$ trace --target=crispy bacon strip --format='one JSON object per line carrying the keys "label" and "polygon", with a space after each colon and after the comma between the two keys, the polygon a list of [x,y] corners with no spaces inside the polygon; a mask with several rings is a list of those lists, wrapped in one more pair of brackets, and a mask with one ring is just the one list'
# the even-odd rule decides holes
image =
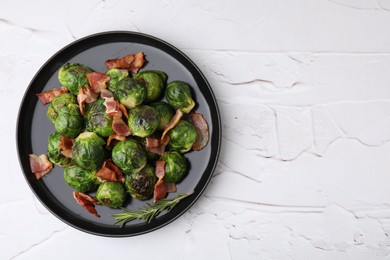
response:
{"label": "crispy bacon strip", "polygon": [[180,110],[176,110],[176,112],[175,114],[168,125],[164,130],[162,135],[161,138],[162,142],[165,138],[165,136],[168,132],[170,130],[176,126],[180,120],[183,115],[183,112]]}
{"label": "crispy bacon strip", "polygon": [[112,161],[112,160],[109,159],[104,162],[102,167],[96,174],[96,175],[100,180],[107,181],[121,182],[124,183],[125,179],[121,171]]}
{"label": "crispy bacon strip", "polygon": [[164,140],[147,137],[146,140],[146,147],[148,151],[152,153],[161,155],[165,152],[165,148],[168,143],[170,139],[169,136],[165,136]]}
{"label": "crispy bacon strip", "polygon": [[112,149],[112,148],[115,144],[117,142],[112,142],[115,140],[119,141],[123,141],[127,139],[125,138],[127,137],[123,136],[117,134],[113,134],[111,135],[107,138],[106,147],[108,149]]}
{"label": "crispy bacon strip", "polygon": [[157,148],[160,144],[160,140],[155,138],[150,137],[146,137],[146,147],[149,148]]}
{"label": "crispy bacon strip", "polygon": [[129,136],[131,134],[130,130],[128,126],[122,118],[122,113],[119,111],[118,110],[118,114],[113,117],[112,127],[114,131],[117,135],[125,136]]}
{"label": "crispy bacon strip", "polygon": [[107,74],[99,72],[94,72],[86,74],[87,80],[88,78],[89,85],[94,92],[96,93],[100,93],[102,89],[106,89],[107,87],[106,83],[110,80],[110,78]]}
{"label": "crispy bacon strip", "polygon": [[156,161],[156,165],[155,174],[156,175],[158,179],[163,179],[165,176],[165,161],[161,160],[157,160],[159,161]]}
{"label": "crispy bacon strip", "polygon": [[122,104],[118,102],[117,103],[117,109],[122,112],[123,115],[127,118],[129,117],[128,114],[126,107]]}
{"label": "crispy bacon strip", "polygon": [[189,114],[191,122],[195,128],[197,133],[197,138],[195,142],[192,147],[194,150],[199,151],[206,147],[209,141],[209,129],[208,124],[203,115],[199,113],[197,113],[193,112]]}
{"label": "crispy bacon strip", "polygon": [[105,105],[106,109],[106,113],[110,116],[115,116],[119,110],[120,111],[121,111],[123,115],[127,118],[128,118],[128,114],[127,110],[124,105],[115,100],[112,92],[106,89],[103,89],[101,92],[101,97],[105,100],[103,104]]}
{"label": "crispy bacon strip", "polygon": [[36,94],[39,99],[43,105],[45,105],[49,103],[57,96],[61,95],[61,94],[69,92],[67,88],[62,86],[63,87],[57,88],[56,88]]}
{"label": "crispy bacon strip", "polygon": [[114,116],[118,113],[117,106],[118,102],[114,100],[114,97],[110,97],[108,98],[103,98],[105,99],[103,103],[106,108],[106,114],[110,116]]}
{"label": "crispy bacon strip", "polygon": [[145,61],[143,52],[139,52],[135,54],[129,54],[120,58],[114,59],[110,59],[105,61],[105,65],[107,69],[117,68],[118,69],[125,69],[129,70],[135,74],[143,65]]}
{"label": "crispy bacon strip", "polygon": [[96,217],[100,217],[97,212],[95,208],[96,203],[97,204],[100,204],[96,199],[84,193],[74,191],[73,194],[73,196],[78,204],[83,207],[90,213],[96,216]]}
{"label": "crispy bacon strip", "polygon": [[89,103],[88,104],[93,102],[97,99],[98,95],[87,85],[83,87],[80,86],[79,89],[77,97],[78,105],[79,103],[80,112],[83,116],[85,113],[84,108],[84,104],[87,103]]}
{"label": "crispy bacon strip", "polygon": [[103,98],[104,99],[114,97],[112,92],[110,90],[106,89],[101,89],[100,95],[102,99]]}
{"label": "crispy bacon strip", "polygon": [[65,156],[65,157],[72,158],[72,148],[74,143],[74,139],[69,138],[65,136],[61,136],[60,139],[60,146],[61,154]]}
{"label": "crispy bacon strip", "polygon": [[48,159],[47,155],[45,154],[37,155],[33,154],[29,154],[30,170],[31,168],[32,173],[34,173],[37,180],[41,179],[43,176],[50,172],[53,167],[53,165]]}
{"label": "crispy bacon strip", "polygon": [[159,179],[155,185],[154,187],[153,202],[154,203],[159,200],[165,198],[167,194],[168,193],[167,188],[163,179]]}
{"label": "crispy bacon strip", "polygon": [[155,174],[158,178],[158,180],[154,187],[153,202],[157,202],[156,201],[166,197],[167,193],[172,192],[176,192],[176,184],[174,183],[168,183],[163,180],[165,176],[165,161],[158,160],[160,161],[156,161],[156,165]]}

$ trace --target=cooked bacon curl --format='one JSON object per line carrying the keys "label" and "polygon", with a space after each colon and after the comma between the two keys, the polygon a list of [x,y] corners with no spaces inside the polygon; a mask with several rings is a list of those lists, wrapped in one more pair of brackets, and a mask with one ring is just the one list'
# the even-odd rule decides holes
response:
{"label": "cooked bacon curl", "polygon": [[60,146],[61,154],[65,156],[65,157],[72,158],[72,148],[74,143],[74,139],[66,137],[67,136],[61,136],[60,139]]}
{"label": "cooked bacon curl", "polygon": [[43,105],[45,105],[49,103],[56,97],[62,94],[69,92],[67,88],[63,86],[59,88],[56,88],[36,94],[39,99]]}
{"label": "cooked bacon curl", "polygon": [[85,194],[85,193],[73,191],[73,196],[78,204],[83,207],[90,213],[96,216],[96,217],[100,217],[97,212],[95,208],[96,203],[97,204],[100,204],[97,200],[89,195]]}
{"label": "cooked bacon curl", "polygon": [[206,147],[209,141],[209,129],[208,124],[203,115],[199,113],[192,112],[189,116],[190,116],[190,120],[191,122],[195,128],[197,133],[197,138],[195,142],[192,147],[194,150],[199,151]]}
{"label": "cooked bacon curl", "polygon": [[178,124],[180,120],[183,115],[183,112],[180,110],[176,110],[176,112],[175,114],[168,125],[164,130],[162,135],[161,138],[162,142],[165,138],[165,135]]}
{"label": "cooked bacon curl", "polygon": [[110,80],[110,76],[107,75],[107,74],[99,72],[94,72],[86,74],[87,80],[88,78],[89,85],[94,92],[96,93],[100,93],[102,89],[107,89],[107,87],[106,83]]}
{"label": "cooked bacon curl", "polygon": [[108,149],[112,149],[112,147],[117,143],[113,141],[123,141],[127,139],[125,138],[127,137],[116,134],[113,134],[111,135],[107,138],[106,147]]}
{"label": "cooked bacon curl", "polygon": [[165,161],[159,160],[156,163],[155,175],[158,177],[158,180],[154,187],[153,202],[155,202],[166,197],[167,193],[171,192],[175,192],[177,191],[175,183],[168,183],[163,180],[165,176]]}
{"label": "cooked bacon curl", "polygon": [[43,176],[50,172],[54,165],[48,159],[47,155],[45,154],[37,155],[33,154],[29,154],[30,170],[31,168],[32,173],[34,173],[37,180],[41,179]]}
{"label": "cooked bacon curl", "polygon": [[104,181],[108,181],[119,182],[124,183],[125,179],[120,169],[115,165],[111,159],[109,159],[104,162],[102,167],[96,174],[96,175],[100,180]]}
{"label": "cooked bacon curl", "polygon": [[117,68],[118,69],[126,69],[130,71],[135,74],[143,65],[145,61],[143,52],[139,52],[135,54],[129,54],[125,56],[115,59],[110,59],[105,61],[105,65],[107,69]]}
{"label": "cooked bacon curl", "polygon": [[85,87],[81,87],[80,85],[77,97],[78,104],[80,109],[80,113],[83,115],[85,114],[84,105],[86,103],[88,104],[93,102],[97,99],[98,95],[87,85],[83,86]]}

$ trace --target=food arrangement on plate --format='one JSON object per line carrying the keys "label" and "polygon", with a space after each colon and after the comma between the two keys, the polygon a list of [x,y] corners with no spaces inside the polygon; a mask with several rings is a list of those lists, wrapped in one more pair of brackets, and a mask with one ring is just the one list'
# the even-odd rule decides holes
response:
{"label": "food arrangement on plate", "polygon": [[[111,208],[123,208],[123,213],[115,214],[115,222],[124,224],[134,219],[143,219],[148,222],[152,221],[158,214],[165,210],[170,210],[191,193],[181,194],[172,199],[166,199],[167,194],[176,192],[176,184],[181,182],[188,173],[188,163],[184,153],[191,151],[200,151],[209,143],[209,133],[208,124],[202,114],[194,112],[196,103],[191,94],[191,86],[186,82],[172,79],[168,84],[168,76],[164,71],[150,70],[141,71],[145,61],[143,51],[118,58],[105,61],[107,72],[97,72],[81,64],[75,63],[68,63],[62,66],[57,75],[62,87],[36,94],[42,103],[48,106],[46,116],[53,124],[56,131],[48,136],[47,154],[36,155],[30,153],[30,168],[38,180],[50,172],[54,165],[64,168],[64,185],[68,185],[74,189],[73,195],[76,202],[97,217],[100,217],[94,205],[100,204]],[[145,203],[145,207],[137,210],[129,210],[124,208],[130,199],[146,201],[153,197],[153,204]]]}

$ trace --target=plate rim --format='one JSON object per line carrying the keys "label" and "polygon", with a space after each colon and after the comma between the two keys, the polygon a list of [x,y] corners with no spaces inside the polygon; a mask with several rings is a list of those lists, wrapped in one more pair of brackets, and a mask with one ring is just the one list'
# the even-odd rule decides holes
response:
{"label": "plate rim", "polygon": [[[147,34],[139,32],[118,30],[114,31],[106,31],[92,34],[82,37],[67,44],[49,57],[31,79],[27,87],[19,104],[19,109],[17,114],[16,127],[16,145],[19,164],[24,177],[34,195],[49,212],[64,223],[80,231],[94,235],[108,237],[130,237],[145,234],[154,231],[167,225],[177,219],[190,209],[199,199],[209,184],[213,176],[218,163],[221,148],[222,130],[220,113],[215,95],[209,83],[204,75],[197,65],[185,54],[181,50],[169,43],[157,37]],[[187,206],[181,209],[177,214],[165,221],[150,228],[132,233],[121,232],[117,233],[104,233],[95,231],[81,227],[65,219],[46,204],[28,179],[23,164],[27,164],[21,158],[22,151],[21,150],[20,130],[23,109],[27,99],[30,96],[29,91],[36,80],[46,67],[61,54],[78,44],[90,39],[102,37],[107,37],[113,34],[127,36],[136,36],[147,40],[151,40],[163,45],[178,54],[188,62],[205,84],[209,93],[209,97],[212,101],[212,105],[215,110],[210,112],[210,116],[216,120],[212,122],[214,143],[216,144],[215,148],[211,150],[208,165],[209,167],[211,158],[215,159],[211,166],[210,172],[200,189],[194,197],[187,198],[184,200],[191,199]],[[196,188],[202,180],[202,177],[196,185]],[[164,50],[159,49],[164,52],[172,56]],[[203,177],[205,172],[201,173]],[[35,103],[39,102],[37,99]],[[125,228],[120,229],[125,230]],[[99,46],[100,44],[95,45]]]}

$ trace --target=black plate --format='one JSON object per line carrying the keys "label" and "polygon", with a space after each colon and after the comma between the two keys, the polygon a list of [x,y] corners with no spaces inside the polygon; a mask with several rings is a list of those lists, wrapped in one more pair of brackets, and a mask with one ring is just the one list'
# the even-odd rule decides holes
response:
{"label": "black plate", "polygon": [[[17,146],[20,164],[26,179],[32,190],[47,209],[64,222],[80,230],[97,235],[119,237],[139,235],[160,228],[176,219],[192,206],[202,193],[210,180],[216,165],[219,153],[221,133],[219,113],[214,95],[206,79],[194,63],[185,55],[175,47],[157,38],[143,34],[131,32],[106,32],[89,36],[76,41],[65,47],[48,60],[37,73],[31,82],[26,91],[20,107],[17,124]],[[209,124],[211,138],[209,144],[204,150],[197,152],[193,151],[185,154],[190,163],[190,169],[186,178],[179,184],[177,193],[170,194],[169,198],[174,197],[178,194],[194,191],[194,194],[181,201],[171,212],[162,214],[149,224],[142,221],[136,221],[130,222],[122,228],[118,225],[113,225],[114,219],[110,214],[122,212],[118,209],[112,209],[102,206],[96,206],[101,217],[97,218],[78,205],[72,196],[72,190],[65,182],[63,178],[63,168],[55,166],[53,170],[38,182],[31,172],[29,164],[29,153],[39,154],[47,153],[47,138],[54,130],[54,126],[46,117],[47,106],[43,106],[37,99],[36,94],[53,88],[60,87],[57,77],[58,69],[67,62],[77,62],[88,66],[97,71],[105,72],[104,61],[139,51],[144,52],[147,63],[141,70],[157,69],[166,72],[168,76],[168,81],[181,80],[188,82],[192,87],[195,101],[199,104],[195,107],[196,112],[202,113]],[[127,205],[130,210],[145,206],[145,202],[132,199]]]}

